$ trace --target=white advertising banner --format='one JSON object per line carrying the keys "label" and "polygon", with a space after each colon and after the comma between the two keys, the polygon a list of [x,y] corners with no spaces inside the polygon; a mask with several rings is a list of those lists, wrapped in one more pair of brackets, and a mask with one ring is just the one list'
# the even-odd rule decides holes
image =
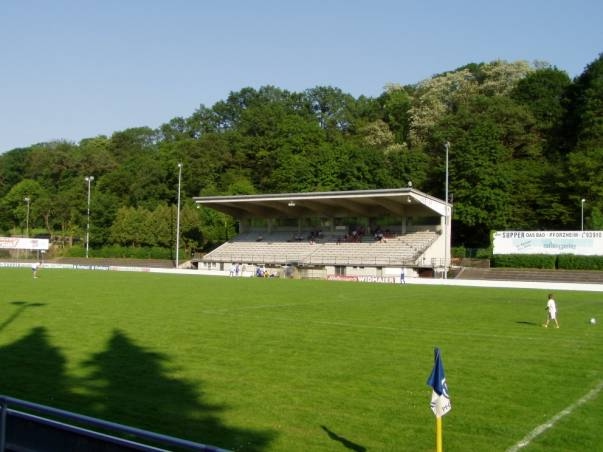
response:
{"label": "white advertising banner", "polygon": [[494,233],[493,248],[493,254],[546,254],[603,255],[603,231],[498,231]]}
{"label": "white advertising banner", "polygon": [[12,237],[0,237],[0,249],[14,249],[37,250],[48,250],[49,246],[49,240],[47,239],[28,238]]}

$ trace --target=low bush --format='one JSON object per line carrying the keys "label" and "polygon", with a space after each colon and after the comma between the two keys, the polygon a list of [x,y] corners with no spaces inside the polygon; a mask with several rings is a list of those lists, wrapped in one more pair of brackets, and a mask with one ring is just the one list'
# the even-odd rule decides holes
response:
{"label": "low bush", "polygon": [[531,268],[552,269],[556,268],[556,256],[554,255],[508,254],[510,255],[494,255],[492,258],[492,267],[521,268]]}
{"label": "low bush", "polygon": [[451,250],[451,256],[454,257],[459,258],[463,258],[467,257],[467,250],[466,248],[462,246],[457,246],[459,247],[452,247]]}
{"label": "low bush", "polygon": [[560,269],[593,270],[603,270],[603,256],[586,256],[565,254],[563,255],[559,255],[557,259],[557,267]]}
{"label": "low bush", "polygon": [[[173,250],[168,248],[156,247],[126,247],[118,245],[113,245],[100,248],[89,249],[88,257],[97,258],[122,258],[145,259],[173,259]],[[67,257],[85,257],[85,248],[81,246],[77,245],[66,249],[63,255]]]}

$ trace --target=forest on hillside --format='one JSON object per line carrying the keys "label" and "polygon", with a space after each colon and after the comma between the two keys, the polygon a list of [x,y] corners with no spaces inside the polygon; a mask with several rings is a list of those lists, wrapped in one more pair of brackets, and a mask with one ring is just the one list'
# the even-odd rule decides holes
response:
{"label": "forest on hillside", "polygon": [[[378,98],[354,97],[335,87],[321,86],[294,93],[272,86],[240,89],[210,107],[202,105],[188,117],[175,117],[156,129],[141,127],[84,139],[78,143],[55,141],[14,149],[0,155],[0,235],[49,234],[54,237],[84,237],[89,219],[91,249],[110,245],[172,247],[175,242],[175,223],[179,166],[181,162],[181,241],[188,250],[207,249],[235,234],[235,220],[213,211],[195,208],[191,196],[376,189],[404,187],[411,181],[414,188],[443,199],[445,190],[445,142],[449,142],[449,196],[453,204],[453,246],[488,247],[492,230],[515,229],[540,230],[579,230],[584,209],[584,229],[603,229],[603,53],[574,79],[550,64],[500,61],[470,64],[408,86],[388,84]],[[88,182],[90,186],[90,217],[88,213]]]}

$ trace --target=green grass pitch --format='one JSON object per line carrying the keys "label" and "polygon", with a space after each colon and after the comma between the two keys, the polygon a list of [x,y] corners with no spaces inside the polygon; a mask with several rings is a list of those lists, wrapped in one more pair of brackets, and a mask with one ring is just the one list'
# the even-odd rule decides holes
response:
{"label": "green grass pitch", "polygon": [[[506,451],[539,426],[555,419],[554,424],[532,439],[524,451],[600,450],[603,443],[603,390],[581,400],[603,381],[603,293],[556,291],[561,329],[542,328],[547,291],[243,278],[233,278],[43,269],[34,281],[29,269],[4,269],[0,271],[0,393],[154,431],[235,450],[260,451],[427,451],[435,449],[435,419],[429,408],[431,389],[425,384],[433,364],[433,347],[441,348],[453,409],[443,420],[445,451]],[[591,316],[600,320],[595,326],[588,323]]]}

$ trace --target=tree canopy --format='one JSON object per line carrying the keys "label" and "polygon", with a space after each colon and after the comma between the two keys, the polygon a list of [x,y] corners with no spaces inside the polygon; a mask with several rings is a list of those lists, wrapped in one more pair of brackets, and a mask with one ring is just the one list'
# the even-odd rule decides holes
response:
{"label": "tree canopy", "polygon": [[171,246],[178,181],[177,163],[182,163],[183,237],[189,248],[205,248],[233,235],[233,219],[202,209],[194,209],[190,197],[198,195],[240,194],[390,188],[405,186],[410,180],[417,189],[444,198],[444,142],[450,142],[450,192],[453,203],[453,244],[471,247],[487,246],[492,229],[577,229],[580,225],[581,199],[586,199],[585,224],[590,228],[603,228],[603,55],[599,55],[574,81],[565,72],[547,64],[498,61],[467,65],[409,86],[388,84],[378,98],[354,97],[333,86],[319,86],[295,93],[272,86],[242,88],[211,107],[201,106],[188,117],[172,118],[156,129],[141,127],[85,139],[77,143],[57,141],[12,150],[0,155],[0,229],[5,234],[24,234],[27,207],[30,230],[44,230],[53,235],[83,236],[87,219],[86,176],[94,176],[91,192],[91,226],[94,245]]}

